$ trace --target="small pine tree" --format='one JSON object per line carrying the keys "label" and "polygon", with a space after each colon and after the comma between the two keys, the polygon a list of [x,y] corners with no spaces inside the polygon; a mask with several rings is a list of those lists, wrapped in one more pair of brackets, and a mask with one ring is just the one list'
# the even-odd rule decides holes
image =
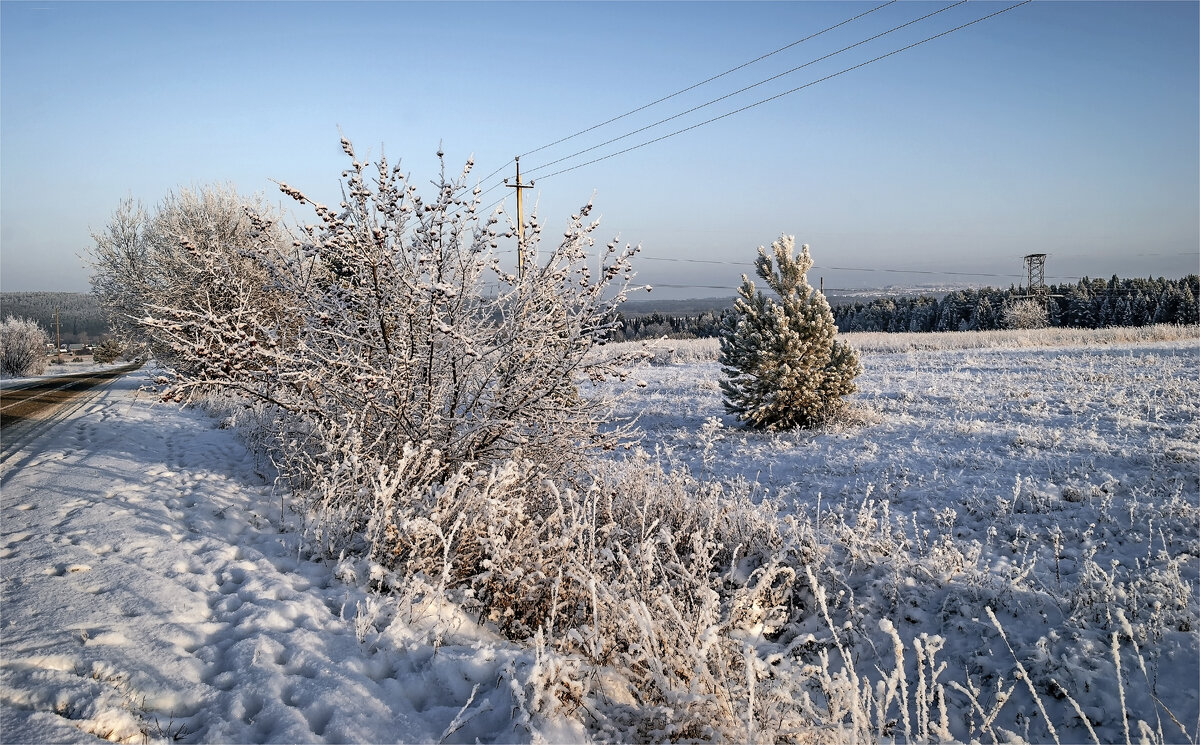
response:
{"label": "small pine tree", "polygon": [[124,352],[124,346],[118,341],[112,338],[108,338],[95,348],[93,354],[93,360],[98,363],[107,364],[116,361]]}
{"label": "small pine tree", "polygon": [[773,256],[760,246],[755,271],[779,297],[779,302],[765,295],[744,274],[734,312],[725,320],[720,337],[720,361],[725,378],[720,383],[727,409],[752,428],[775,430],[817,426],[837,415],[845,405],[841,398],[855,391],[854,379],[862,370],[856,353],[849,345],[835,341],[836,327],[827,299],[807,283],[806,274],[812,265],[808,245],[804,245],[799,256],[794,256],[794,237],[784,235],[772,244]]}

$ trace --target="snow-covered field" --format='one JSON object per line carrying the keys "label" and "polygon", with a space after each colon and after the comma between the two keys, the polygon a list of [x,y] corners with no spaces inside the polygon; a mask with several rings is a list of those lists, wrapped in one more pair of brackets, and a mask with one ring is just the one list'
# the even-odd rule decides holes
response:
{"label": "snow-covered field", "polygon": [[[798,520],[811,521],[828,554],[829,608],[787,639],[764,632],[746,641],[761,653],[814,661],[845,649],[862,684],[894,700],[884,737],[943,730],[958,738],[1073,742],[1196,741],[1200,722],[1200,378],[1200,346],[1193,331],[1180,340],[1031,346],[1002,335],[978,348],[864,353],[854,422],[813,433],[761,434],[737,430],[723,413],[711,348],[677,355],[695,361],[639,368],[619,414],[640,417],[643,449],[708,480],[750,480]],[[366,591],[372,571],[363,561],[310,558],[265,466],[248,453],[234,433],[200,411],[153,403],[141,374],[119,382],[8,464],[2,482],[0,670],[0,735],[7,742],[96,741],[271,742],[574,741],[587,739],[587,708],[545,716],[531,713],[543,662],[539,649],[506,641],[448,605],[408,608]]]}
{"label": "snow-covered field", "polygon": [[[1173,341],[1128,343],[1120,333],[1076,333],[1076,346],[1058,346],[1042,332],[992,333],[990,350],[983,335],[945,335],[947,349],[936,349],[937,334],[844,335],[861,349],[933,346],[922,351],[865,353],[854,422],[820,432],[756,433],[735,429],[722,411],[718,364],[706,361],[643,367],[623,414],[640,417],[644,446],[711,478],[748,477],[789,509],[815,521],[840,556],[846,592],[855,596],[843,613],[865,650],[858,666],[866,676],[890,650],[890,633],[879,629],[879,619],[891,620],[908,647],[919,634],[941,635],[946,642],[937,659],[948,664],[941,681],[975,677],[994,701],[998,686],[1015,687],[1013,704],[996,719],[1032,740],[1052,740],[1023,684],[1016,682],[1017,660],[1026,666],[1063,743],[1094,740],[1062,692],[1076,699],[1101,742],[1125,741],[1123,711],[1137,740],[1137,719],[1147,722],[1167,742],[1196,741],[1200,714],[1200,603],[1200,348],[1192,331]],[[714,359],[716,340],[663,343],[680,359]],[[992,607],[1008,645],[985,609]],[[1160,329],[1156,336],[1180,336]]]}

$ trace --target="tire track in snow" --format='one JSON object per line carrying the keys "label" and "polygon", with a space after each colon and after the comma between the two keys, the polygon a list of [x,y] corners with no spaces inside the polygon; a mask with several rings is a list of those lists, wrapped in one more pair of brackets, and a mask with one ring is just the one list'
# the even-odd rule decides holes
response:
{"label": "tire track in snow", "polygon": [[47,378],[5,389],[0,407],[0,425],[4,430],[3,440],[0,444],[0,482],[14,469],[21,467],[24,461],[9,462],[23,447],[27,447],[56,424],[67,419],[97,396],[99,391],[121,377],[138,369],[142,363],[134,363],[107,370]]}

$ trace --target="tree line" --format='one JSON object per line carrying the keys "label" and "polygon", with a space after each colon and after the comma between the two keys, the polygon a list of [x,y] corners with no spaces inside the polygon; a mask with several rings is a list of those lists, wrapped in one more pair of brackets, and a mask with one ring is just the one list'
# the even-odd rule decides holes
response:
{"label": "tree line", "polygon": [[[1200,275],[1192,274],[1182,278],[1083,278],[1075,283],[1048,286],[1043,326],[1091,328],[1161,324],[1190,325],[1200,323]],[[940,297],[929,295],[880,298],[865,302],[842,303],[832,308],[838,331],[913,332],[993,330],[1012,327],[1015,307],[1030,299],[1024,287],[1012,286],[1006,289],[989,288],[957,290]],[[672,338],[705,338],[718,336],[724,318],[732,313],[732,308],[689,315],[674,315],[657,312],[620,318],[613,340],[634,340],[666,336]]]}
{"label": "tree line", "polygon": [[0,316],[30,319],[43,329],[52,342],[55,338],[55,312],[58,311],[62,343],[84,344],[97,342],[110,332],[109,322],[97,298],[90,293],[56,292],[0,292]]}
{"label": "tree line", "polygon": [[[1178,279],[1121,279],[1115,275],[1109,280],[1083,278],[1073,284],[1049,285],[1046,301],[1046,325],[1053,327],[1097,328],[1116,326],[1143,326],[1153,324],[1197,324],[1200,320],[1197,298],[1200,294],[1200,276],[1194,274]],[[990,330],[1005,328],[1005,310],[1026,299],[1028,294],[1025,288],[1014,286],[1007,289],[958,290],[941,297],[891,298],[840,306],[833,310],[840,331],[916,332]]]}

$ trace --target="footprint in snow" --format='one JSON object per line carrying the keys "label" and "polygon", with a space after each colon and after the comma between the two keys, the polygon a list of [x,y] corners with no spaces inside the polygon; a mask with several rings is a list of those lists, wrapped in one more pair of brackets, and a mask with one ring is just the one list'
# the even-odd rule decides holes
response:
{"label": "footprint in snow", "polygon": [[60,563],[51,567],[46,570],[46,574],[53,576],[62,576],[69,573],[77,573],[90,571],[92,567],[85,564],[70,564]]}

